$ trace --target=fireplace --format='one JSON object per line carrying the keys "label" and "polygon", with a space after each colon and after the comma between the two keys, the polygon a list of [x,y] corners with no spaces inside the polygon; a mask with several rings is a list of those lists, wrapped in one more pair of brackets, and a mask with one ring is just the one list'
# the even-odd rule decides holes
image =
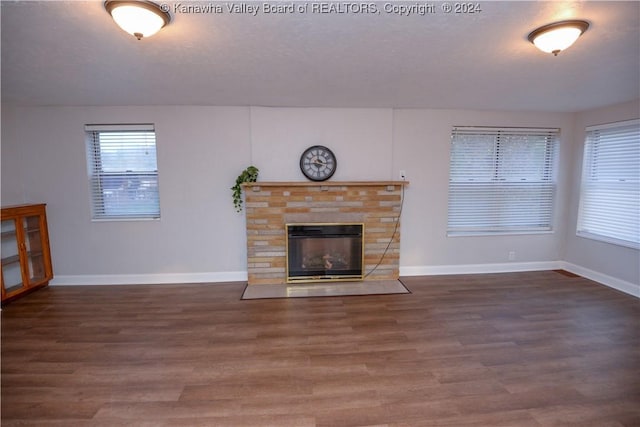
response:
{"label": "fireplace", "polygon": [[287,235],[286,224],[299,225],[338,224],[362,224],[363,236],[363,276],[361,280],[367,282],[382,280],[397,280],[399,276],[400,244],[400,216],[402,201],[403,187],[408,185],[408,181],[370,181],[350,182],[329,180],[321,182],[253,182],[244,184],[247,239],[247,281],[249,285],[280,285],[288,283]]}
{"label": "fireplace", "polygon": [[343,223],[337,224],[308,223],[310,224],[286,224],[286,283],[354,280],[363,280],[364,230],[364,224]]}

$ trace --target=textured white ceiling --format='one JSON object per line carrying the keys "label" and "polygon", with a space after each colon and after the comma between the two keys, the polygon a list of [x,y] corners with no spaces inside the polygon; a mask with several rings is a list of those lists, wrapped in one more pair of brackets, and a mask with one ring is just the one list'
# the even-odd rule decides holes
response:
{"label": "textured white ceiling", "polygon": [[[640,3],[636,1],[616,2],[604,1],[562,2],[480,1],[481,12],[473,14],[443,13],[442,2],[376,2],[379,14],[333,13],[256,14],[229,13],[226,8],[229,4],[263,5],[255,1],[168,2],[174,21],[155,36],[139,41],[118,28],[104,9],[102,1],[1,1],[1,30],[2,102],[23,105],[239,105],[278,106],[448,108],[553,111],[579,111],[640,98]],[[592,26],[572,47],[557,57],[542,53],[526,40],[527,34],[536,27],[561,19],[587,19]],[[402,16],[383,11],[386,3],[397,5],[431,4],[436,12],[424,15]],[[224,13],[182,13],[176,5],[223,5]],[[347,2],[332,2],[344,6]]]}

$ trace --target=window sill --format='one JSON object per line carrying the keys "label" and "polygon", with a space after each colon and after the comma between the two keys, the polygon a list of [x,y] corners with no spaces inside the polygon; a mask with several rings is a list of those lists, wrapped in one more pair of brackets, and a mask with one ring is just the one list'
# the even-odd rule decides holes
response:
{"label": "window sill", "polygon": [[150,221],[160,221],[160,217],[151,217],[145,218],[141,217],[135,218],[137,217],[126,217],[124,218],[92,218],[91,221],[94,222],[127,222]]}
{"label": "window sill", "polygon": [[540,231],[501,231],[491,232],[487,231],[479,232],[447,232],[447,237],[480,237],[495,236],[518,235],[537,235],[554,234],[554,230],[542,230]]}
{"label": "window sill", "polygon": [[605,243],[637,250],[640,250],[640,244],[628,241],[618,239],[599,235],[586,232],[582,232],[578,231],[575,235],[578,237]]}

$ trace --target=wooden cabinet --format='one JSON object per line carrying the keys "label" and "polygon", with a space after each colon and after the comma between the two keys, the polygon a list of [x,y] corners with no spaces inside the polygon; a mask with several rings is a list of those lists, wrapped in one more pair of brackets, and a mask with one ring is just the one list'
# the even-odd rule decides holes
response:
{"label": "wooden cabinet", "polygon": [[45,204],[34,204],[1,208],[1,273],[0,277],[1,285],[1,298],[3,303],[18,297],[26,293],[47,285],[53,277],[53,273],[50,252]]}

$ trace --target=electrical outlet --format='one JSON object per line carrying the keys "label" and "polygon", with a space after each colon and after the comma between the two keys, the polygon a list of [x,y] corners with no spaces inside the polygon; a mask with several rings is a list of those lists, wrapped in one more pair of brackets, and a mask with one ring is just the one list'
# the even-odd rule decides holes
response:
{"label": "electrical outlet", "polygon": [[406,178],[406,171],[404,170],[400,170],[399,175],[401,180],[405,180]]}
{"label": "electrical outlet", "polygon": [[510,261],[514,261],[516,258],[516,252],[514,251],[509,251],[508,254],[508,260]]}

